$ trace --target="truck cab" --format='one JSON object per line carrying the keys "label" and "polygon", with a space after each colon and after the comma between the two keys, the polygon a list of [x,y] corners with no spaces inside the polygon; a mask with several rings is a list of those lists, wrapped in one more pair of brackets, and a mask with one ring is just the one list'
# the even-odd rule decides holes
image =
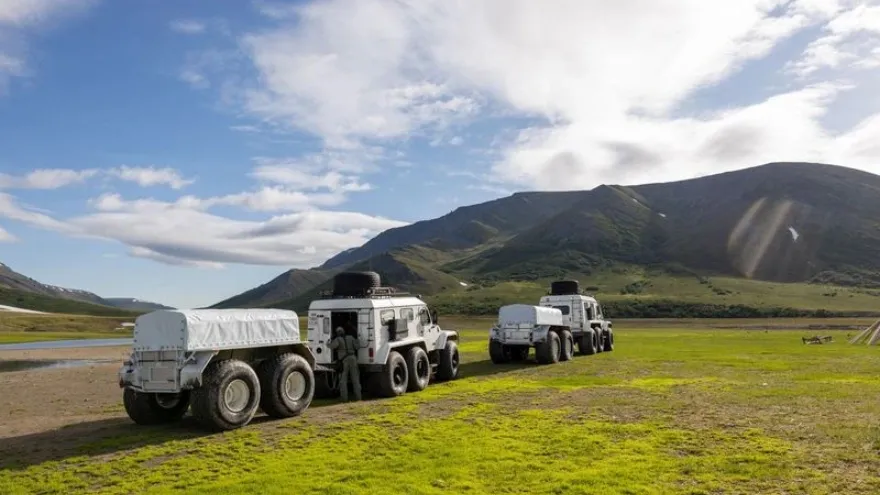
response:
{"label": "truck cab", "polygon": [[338,327],[357,339],[360,347],[357,353],[358,367],[367,389],[381,396],[394,396],[425,389],[432,376],[440,380],[457,379],[459,359],[457,344],[458,333],[440,328],[436,312],[430,311],[426,303],[418,297],[380,286],[379,275],[373,272],[343,272],[334,277],[334,290],[321,294],[321,298],[311,302],[308,313],[308,346],[316,358],[317,395],[323,398],[336,396],[339,392],[337,375],[341,368],[341,362],[329,346]]}
{"label": "truck cab", "polygon": [[578,281],[558,281],[552,283],[547,295],[540,297],[539,306],[556,308],[562,312],[564,324],[570,328],[573,337],[580,353],[587,355],[613,350],[614,340],[612,323],[605,318],[602,306],[594,297],[582,293]]}

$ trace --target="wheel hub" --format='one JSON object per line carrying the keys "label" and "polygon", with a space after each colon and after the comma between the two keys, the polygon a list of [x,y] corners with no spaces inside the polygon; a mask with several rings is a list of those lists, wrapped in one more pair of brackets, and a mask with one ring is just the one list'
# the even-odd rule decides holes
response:
{"label": "wheel hub", "polygon": [[284,388],[283,388],[285,396],[292,401],[298,401],[305,395],[307,386],[305,377],[300,371],[294,371],[289,374],[285,380]]}
{"label": "wheel hub", "polygon": [[395,366],[393,372],[393,381],[396,386],[402,385],[404,380],[405,376],[402,366]]}
{"label": "wheel hub", "polygon": [[247,384],[242,379],[235,379],[227,385],[224,395],[224,402],[226,407],[230,410],[237,413],[243,411],[249,402],[250,398],[250,390]]}

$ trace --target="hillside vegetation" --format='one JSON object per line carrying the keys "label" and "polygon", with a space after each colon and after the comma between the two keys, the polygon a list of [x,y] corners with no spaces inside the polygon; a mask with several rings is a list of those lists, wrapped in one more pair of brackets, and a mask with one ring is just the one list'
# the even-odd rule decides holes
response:
{"label": "hillside vegetation", "polygon": [[424,295],[448,311],[465,314],[484,314],[507,302],[522,301],[518,287],[529,287],[529,298],[543,291],[551,279],[578,278],[586,285],[601,288],[598,294],[616,314],[631,316],[735,316],[880,311],[880,176],[838,166],[804,163],[777,163],[685,181],[624,187],[607,184],[588,191],[519,193],[486,203],[460,208],[442,217],[388,230],[358,248],[345,251],[314,270],[297,270],[297,278],[281,276],[265,285],[228,300],[239,306],[275,306],[303,310],[320,291],[329,288],[333,272],[372,269],[380,273],[388,285]]}
{"label": "hillside vegetation", "polygon": [[4,305],[43,312],[99,316],[117,316],[133,318],[141,312],[94,304],[56,297],[47,296],[30,292],[0,287],[0,305]]}
{"label": "hillside vegetation", "polygon": [[[0,263],[0,290],[4,291],[0,296],[0,304],[42,311],[100,315],[127,314],[131,312],[144,312],[159,309],[169,309],[168,306],[147,301],[124,297],[104,298],[88,291],[55,286],[43,283],[15,271],[4,263]],[[8,301],[18,301],[18,304]]]}

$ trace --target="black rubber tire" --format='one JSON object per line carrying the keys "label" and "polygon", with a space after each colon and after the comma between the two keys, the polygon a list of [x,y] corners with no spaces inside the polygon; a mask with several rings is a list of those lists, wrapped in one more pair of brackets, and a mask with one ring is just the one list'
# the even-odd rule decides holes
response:
{"label": "black rubber tire", "polygon": [[604,350],[606,352],[612,352],[614,349],[614,337],[613,330],[609,330],[606,336]]}
{"label": "black rubber tire", "polygon": [[511,359],[510,354],[507,348],[502,343],[495,340],[490,340],[489,347],[489,352],[491,361],[495,364],[503,364],[508,363]]}
{"label": "black rubber tire", "polygon": [[339,378],[338,373],[334,372],[320,371],[314,373],[315,385],[314,399],[332,399],[340,397],[339,382]]}
{"label": "black rubber tire", "polygon": [[596,340],[594,332],[588,332],[581,336],[578,340],[578,347],[580,355],[592,355],[597,353],[596,345]]}
{"label": "black rubber tire", "polygon": [[456,342],[452,340],[448,340],[444,348],[439,351],[439,364],[437,370],[437,378],[441,381],[450,381],[458,378],[460,370],[460,356],[458,347]]}
{"label": "black rubber tire", "polygon": [[564,330],[561,332],[560,343],[560,354],[559,361],[568,361],[572,359],[574,352],[574,339],[571,332],[568,330]]}
{"label": "black rubber tire", "polygon": [[[203,374],[203,385],[192,392],[192,415],[204,428],[214,431],[226,431],[236,429],[247,425],[252,419],[260,405],[261,388],[259,379],[253,368],[243,361],[232,359],[228,359],[210,363]],[[225,403],[224,398],[227,388],[234,380],[242,380],[247,387],[250,394],[247,402],[241,411],[231,411]]]}
{"label": "black rubber tire", "polygon": [[555,281],[551,283],[551,287],[550,289],[551,295],[569,295],[578,294],[580,291],[579,281],[575,280],[563,280],[561,281]]}
{"label": "black rubber tire", "polygon": [[596,353],[602,353],[604,350],[605,334],[600,327],[594,329],[596,337]]}
{"label": "black rubber tire", "polygon": [[407,392],[415,392],[423,390],[429,385],[432,368],[426,351],[420,347],[414,345],[407,353],[406,359],[408,372],[409,374]]}
{"label": "black rubber tire", "polygon": [[523,362],[527,360],[529,355],[530,350],[530,346],[518,346],[510,349],[510,354],[512,362]]}
{"label": "black rubber tire", "polygon": [[[123,394],[123,404],[127,414],[138,425],[154,425],[171,423],[180,420],[186,412],[190,403],[190,391],[184,390],[177,394],[153,393],[139,392],[130,388],[125,388]],[[169,403],[169,399],[175,402]]]}
{"label": "black rubber tire", "polygon": [[381,286],[381,278],[378,273],[370,271],[365,272],[343,272],[334,276],[333,287],[333,294],[339,296],[349,296],[360,295],[369,289],[374,289]]}
{"label": "black rubber tire", "polygon": [[[297,416],[307,409],[313,398],[315,390],[315,380],[314,373],[307,360],[298,354],[292,353],[284,353],[264,361],[260,366],[258,373],[261,389],[260,406],[267,415],[274,418],[287,418]],[[301,396],[295,399],[288,396],[286,392],[285,382],[292,373],[299,373],[303,378],[305,387]]]}
{"label": "black rubber tire", "polygon": [[380,372],[379,383],[379,392],[382,397],[394,397],[402,395],[407,391],[409,379],[408,367],[405,359],[399,352],[392,350],[389,354],[385,368]]}
{"label": "black rubber tire", "polygon": [[561,348],[559,335],[554,331],[549,332],[546,340],[536,346],[536,357],[539,364],[554,364],[559,362]]}

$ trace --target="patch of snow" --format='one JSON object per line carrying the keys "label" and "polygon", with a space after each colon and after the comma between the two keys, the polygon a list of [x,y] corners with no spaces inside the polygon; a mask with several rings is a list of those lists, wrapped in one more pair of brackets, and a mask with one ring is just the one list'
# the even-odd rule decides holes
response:
{"label": "patch of snow", "polygon": [[48,314],[44,312],[15,307],[13,306],[0,305],[0,311],[18,312],[22,313],[43,314]]}
{"label": "patch of snow", "polygon": [[460,281],[459,280],[459,284],[464,287],[468,286],[468,284],[464,282]]}
{"label": "patch of snow", "polygon": [[789,226],[788,230],[790,231],[793,241],[795,241],[796,242],[800,236],[800,235],[793,227]]}

